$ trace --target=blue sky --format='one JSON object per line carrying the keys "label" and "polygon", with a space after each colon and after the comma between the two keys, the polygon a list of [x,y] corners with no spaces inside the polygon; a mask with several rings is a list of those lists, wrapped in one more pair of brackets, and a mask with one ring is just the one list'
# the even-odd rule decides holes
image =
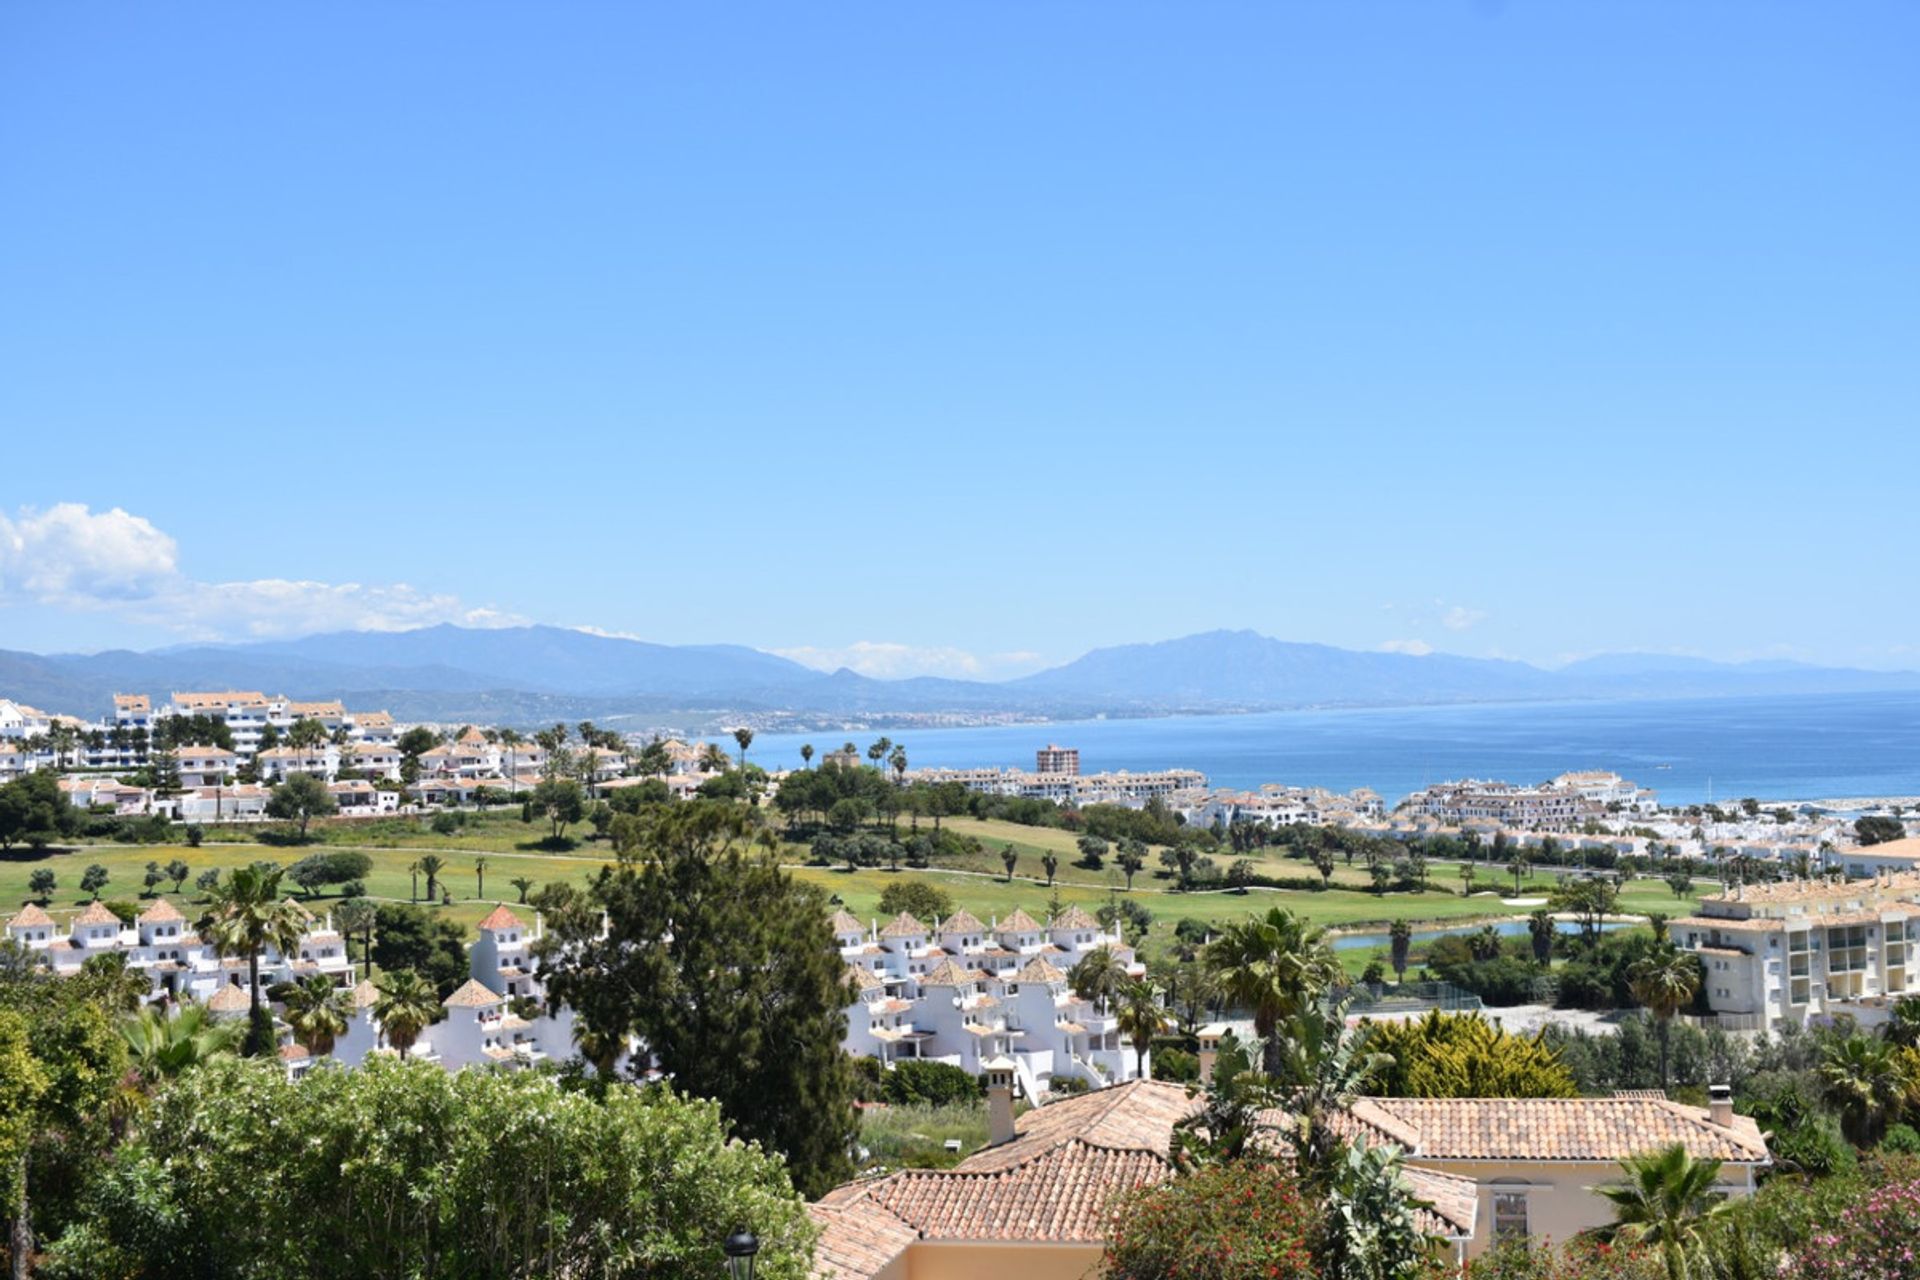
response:
{"label": "blue sky", "polygon": [[667,642],[738,641],[880,673],[1008,674],[1105,644],[1240,626],[1291,639],[1552,660],[1612,648],[1920,666],[1912,497],[1920,420],[1920,8],[1907,4],[578,4],[14,5],[0,19],[0,648],[84,649],[465,619],[587,625]]}

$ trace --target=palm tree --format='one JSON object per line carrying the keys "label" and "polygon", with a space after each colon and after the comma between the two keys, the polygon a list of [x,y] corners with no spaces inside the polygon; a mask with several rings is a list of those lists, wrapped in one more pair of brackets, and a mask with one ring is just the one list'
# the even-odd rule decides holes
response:
{"label": "palm tree", "polygon": [[1115,860],[1125,877],[1126,889],[1130,893],[1134,877],[1144,866],[1144,859],[1138,851],[1132,848],[1130,844],[1123,845]]}
{"label": "palm tree", "polygon": [[896,785],[902,785],[908,766],[908,758],[903,745],[895,745],[892,750],[887,761],[894,771]]}
{"label": "palm tree", "polygon": [[526,904],[529,893],[536,883],[532,878],[523,876],[512,879],[510,883],[519,892],[519,904]]}
{"label": "palm tree", "polygon": [[815,753],[815,749],[811,743],[805,743],[800,747],[800,751],[803,761],[803,767],[810,768],[811,761]]}
{"label": "palm tree", "polygon": [[1396,975],[1396,983],[1404,983],[1404,974],[1408,964],[1412,933],[1411,923],[1403,918],[1393,920],[1389,930],[1391,950],[1391,963]]}
{"label": "palm tree", "polygon": [[1660,1070],[1663,1090],[1668,1084],[1670,1022],[1679,1010],[1691,1004],[1702,985],[1698,958],[1669,941],[1634,962],[1628,969],[1629,989],[1634,998],[1655,1016],[1660,1050]]}
{"label": "palm tree", "polygon": [[189,1002],[171,1014],[150,1005],[121,1022],[121,1034],[127,1046],[130,1066],[143,1084],[150,1087],[220,1054],[236,1052],[247,1029],[237,1022],[214,1021],[204,1005]]}
{"label": "palm tree", "polygon": [[1134,1048],[1136,1055],[1136,1077],[1147,1078],[1144,1056],[1154,1037],[1164,1030],[1168,1014],[1165,1008],[1161,1006],[1154,990],[1147,982],[1129,981],[1121,990],[1114,1011],[1116,1027]]}
{"label": "palm tree", "polygon": [[507,776],[510,782],[516,777],[517,747],[525,741],[524,737],[518,732],[512,729],[503,729],[499,731],[498,740],[501,745],[506,748],[508,763]]}
{"label": "palm tree", "polygon": [[1007,883],[1011,882],[1016,864],[1018,859],[1018,855],[1013,845],[1007,844],[1001,852],[1001,859],[1005,868]]}
{"label": "palm tree", "polygon": [[1887,1120],[1902,1108],[1914,1086],[1895,1047],[1890,1042],[1860,1035],[1829,1042],[1816,1069],[1830,1101],[1838,1108],[1844,1132],[1856,1146],[1865,1147],[1876,1141]]}
{"label": "palm tree", "polygon": [[484,900],[484,875],[488,865],[488,859],[483,856],[477,856],[474,861],[474,871],[476,875],[476,897]]}
{"label": "palm tree", "polygon": [[250,1012],[249,1052],[257,1056],[274,1051],[272,1043],[261,1043],[262,1008],[259,981],[259,957],[269,946],[283,956],[294,954],[308,919],[302,910],[279,894],[283,868],[266,863],[257,863],[233,869],[211,892],[208,913],[199,930],[221,956],[245,955],[248,965]]}
{"label": "palm tree", "polygon": [[1472,896],[1473,886],[1477,873],[1476,867],[1471,864],[1463,864],[1459,869],[1459,875],[1463,882],[1463,896]]}
{"label": "palm tree", "polygon": [[736,729],[732,734],[739,747],[739,768],[744,774],[745,758],[748,749],[754,737],[753,729],[742,727]]}
{"label": "palm tree", "polygon": [[1053,884],[1058,865],[1058,858],[1053,852],[1049,851],[1044,853],[1041,860],[1046,876],[1047,887],[1051,888]]}
{"label": "palm tree", "polygon": [[1644,1243],[1657,1247],[1664,1261],[1669,1280],[1688,1280],[1690,1260],[1700,1255],[1705,1226],[1728,1209],[1728,1202],[1716,1189],[1721,1163],[1714,1159],[1694,1159],[1678,1141],[1659,1151],[1638,1155],[1622,1162],[1626,1176],[1621,1184],[1596,1188],[1613,1205],[1616,1217],[1615,1236],[1633,1243]]}
{"label": "palm tree", "polygon": [[350,938],[357,933],[362,935],[363,961],[371,964],[372,935],[377,921],[377,906],[369,899],[362,897],[343,899],[334,909],[335,922],[344,935]]}
{"label": "palm tree", "polygon": [[1547,909],[1538,909],[1529,914],[1528,925],[1534,956],[1538,963],[1545,964],[1551,960],[1552,945],[1556,931],[1555,923]]}
{"label": "palm tree", "polygon": [[410,894],[410,902],[417,903],[419,898],[418,883],[420,872],[420,862],[416,860],[408,867],[412,880]]}
{"label": "palm tree", "polygon": [[329,1055],[337,1038],[347,1033],[351,1013],[348,992],[323,974],[311,974],[297,982],[283,985],[275,992],[284,1005],[286,1018],[296,1041],[316,1057]]}
{"label": "palm tree", "polygon": [[1522,880],[1528,869],[1528,864],[1524,858],[1516,857],[1508,864],[1508,871],[1513,875],[1515,884],[1515,895],[1519,896],[1522,891]]}
{"label": "palm tree", "polygon": [[1920,995],[1907,995],[1896,1000],[1890,1010],[1889,1021],[1882,1026],[1882,1034],[1893,1043],[1910,1048],[1920,1048]]}
{"label": "palm tree", "polygon": [[421,1031],[431,1024],[439,1014],[441,1006],[433,984],[412,970],[398,970],[381,975],[374,983],[376,994],[373,1010],[386,1038],[404,1060]]}
{"label": "palm tree", "polygon": [[1264,1048],[1264,1063],[1268,1075],[1278,1075],[1282,1051],[1277,1034],[1280,1023],[1314,1004],[1320,994],[1340,975],[1340,968],[1322,929],[1278,906],[1261,915],[1226,927],[1205,949],[1205,965],[1219,976],[1222,992],[1231,1003],[1249,1010]]}
{"label": "palm tree", "polygon": [[1102,946],[1088,951],[1080,961],[1075,964],[1068,974],[1068,982],[1075,995],[1084,1000],[1105,1004],[1117,998],[1130,980],[1125,968],[1110,947]]}
{"label": "palm tree", "polygon": [[420,873],[426,877],[426,898],[431,903],[436,897],[437,877],[445,867],[444,859],[434,854],[424,854],[418,861],[417,865]]}

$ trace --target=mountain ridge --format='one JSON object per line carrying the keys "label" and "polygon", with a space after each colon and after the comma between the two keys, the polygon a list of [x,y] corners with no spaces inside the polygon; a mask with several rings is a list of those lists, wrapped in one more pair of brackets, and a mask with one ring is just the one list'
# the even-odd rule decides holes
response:
{"label": "mountain ridge", "polygon": [[1514,660],[1379,652],[1276,639],[1248,630],[1218,630],[1165,640],[1100,647],[1053,668],[998,683],[924,676],[884,681],[846,669],[824,672],[748,646],[724,644],[674,646],[551,626],[480,629],[445,624],[403,632],[334,632],[281,641],[47,655],[0,650],[0,695],[71,715],[101,716],[113,692],[146,692],[162,699],[174,689],[229,687],[387,707],[402,717],[451,720],[495,718],[508,723],[629,716],[806,714],[825,717],[942,714],[1052,717],[1270,710],[1319,706],[1379,706],[1560,699],[1698,697],[1920,689],[1920,673],[1867,671],[1771,661],[1736,663],[1654,654],[1609,654],[1549,669]]}

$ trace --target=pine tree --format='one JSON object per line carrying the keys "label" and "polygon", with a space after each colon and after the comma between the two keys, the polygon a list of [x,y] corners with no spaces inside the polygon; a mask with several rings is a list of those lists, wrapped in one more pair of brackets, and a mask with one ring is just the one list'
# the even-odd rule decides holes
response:
{"label": "pine tree", "polygon": [[[634,858],[601,870],[590,889],[591,907],[552,916],[546,946],[550,994],[604,1034],[623,1032],[638,1036],[681,1093],[718,1100],[737,1134],[785,1154],[797,1187],[818,1196],[851,1173],[847,1153],[854,1131],[852,1063],[841,1047],[848,994],[821,892],[783,873],[771,857],[750,847],[755,818],[737,806],[697,801],[673,810],[648,831]],[[607,930],[601,937],[598,907],[606,912]]]}

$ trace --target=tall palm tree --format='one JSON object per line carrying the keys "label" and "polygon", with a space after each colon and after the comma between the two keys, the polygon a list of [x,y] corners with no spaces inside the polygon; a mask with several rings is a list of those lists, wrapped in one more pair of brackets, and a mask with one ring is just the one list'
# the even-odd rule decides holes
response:
{"label": "tall palm tree", "polygon": [[1007,883],[1011,883],[1018,858],[1018,855],[1013,845],[1009,844],[1002,849],[1001,857],[1006,873]]}
{"label": "tall palm tree", "polygon": [[745,727],[740,727],[733,732],[733,736],[739,748],[739,768],[744,772],[746,753],[754,738],[754,733],[752,729]]}
{"label": "tall palm tree", "polygon": [[1069,985],[1076,995],[1084,1000],[1105,1004],[1114,1001],[1131,981],[1125,969],[1111,947],[1101,946],[1089,951],[1073,966],[1068,975]]}
{"label": "tall palm tree", "polygon": [[351,1011],[348,992],[323,974],[311,974],[300,980],[277,988],[275,993],[283,1003],[287,1023],[291,1027],[295,1040],[316,1057],[329,1055],[337,1038],[347,1033]]}
{"label": "tall palm tree", "polygon": [[1920,1048],[1920,995],[1907,995],[1896,1000],[1890,1010],[1889,1021],[1882,1026],[1882,1034],[1893,1043],[1910,1048]]}
{"label": "tall palm tree", "polygon": [[803,761],[803,766],[810,768],[811,761],[815,753],[815,749],[811,743],[805,743],[800,747],[800,751]]}
{"label": "tall palm tree", "polygon": [[426,898],[431,903],[436,897],[437,878],[445,868],[445,860],[434,854],[424,854],[418,861],[419,872],[426,877]]}
{"label": "tall palm tree", "polygon": [[512,879],[509,883],[518,891],[520,904],[526,904],[529,891],[533,888],[536,882],[532,878],[523,876]]}
{"label": "tall palm tree", "polygon": [[1389,930],[1391,964],[1395,972],[1397,983],[1404,983],[1404,974],[1409,961],[1412,932],[1411,923],[1404,918],[1393,920]]}
{"label": "tall palm tree", "polygon": [[1659,1151],[1639,1155],[1621,1162],[1626,1176],[1621,1184],[1596,1188],[1613,1205],[1616,1217],[1614,1235],[1629,1242],[1655,1245],[1663,1259],[1669,1280],[1689,1280],[1691,1262],[1699,1256],[1705,1226],[1728,1209],[1728,1201],[1715,1190],[1722,1162],[1714,1159],[1695,1159],[1677,1142]]}
{"label": "tall palm tree", "polygon": [[382,975],[374,981],[376,992],[373,1010],[386,1038],[404,1060],[421,1032],[439,1016],[441,1005],[433,985],[413,970],[397,970]]}
{"label": "tall palm tree", "polygon": [[150,1005],[122,1021],[120,1030],[128,1050],[129,1064],[143,1084],[150,1087],[213,1057],[237,1051],[247,1029],[237,1022],[215,1021],[202,1004],[187,1003],[171,1014]]}
{"label": "tall palm tree", "polygon": [[1865,1147],[1875,1142],[1889,1118],[1897,1113],[1914,1091],[1916,1081],[1910,1079],[1901,1056],[1889,1041],[1859,1035],[1829,1042],[1816,1069],[1830,1101],[1838,1108],[1844,1132],[1855,1145]]}
{"label": "tall palm tree", "polygon": [[1046,883],[1050,889],[1053,884],[1058,865],[1058,858],[1052,851],[1044,853],[1041,860],[1046,876]]}
{"label": "tall palm tree", "polygon": [[474,860],[474,870],[476,877],[476,897],[484,900],[484,877],[488,864],[488,859],[483,856],[477,856]]}
{"label": "tall palm tree", "polygon": [[[211,890],[208,910],[199,930],[221,956],[245,955],[248,965],[250,1009],[250,1026],[257,1029],[262,1020],[259,962],[261,954],[270,947],[283,956],[293,955],[306,925],[306,914],[279,893],[283,868],[265,862],[235,868]],[[257,1055],[273,1052],[273,1045],[258,1043],[259,1035],[251,1035],[248,1049]]]}
{"label": "tall palm tree", "polygon": [[408,869],[412,878],[410,893],[410,902],[418,903],[419,895],[419,887],[418,882],[421,869],[419,860],[415,860]]}
{"label": "tall palm tree", "polygon": [[1556,928],[1555,923],[1550,913],[1543,908],[1531,912],[1528,919],[1529,932],[1534,956],[1538,963],[1545,964],[1550,961]]}
{"label": "tall palm tree", "polygon": [[896,785],[904,785],[904,776],[908,767],[908,757],[903,745],[895,745],[889,755],[888,762],[894,772]]}
{"label": "tall palm tree", "polygon": [[335,922],[343,934],[349,938],[356,934],[361,935],[363,950],[362,960],[370,966],[372,937],[377,920],[378,909],[375,903],[363,896],[341,900],[334,909]]}
{"label": "tall palm tree", "polygon": [[1679,1011],[1692,1003],[1702,985],[1698,958],[1667,941],[1656,950],[1635,961],[1628,970],[1629,988],[1633,997],[1654,1015],[1659,1045],[1662,1088],[1668,1087],[1670,1022]]}
{"label": "tall palm tree", "polygon": [[1279,906],[1266,913],[1225,927],[1204,952],[1206,966],[1219,976],[1221,990],[1230,1003],[1251,1011],[1256,1031],[1263,1044],[1264,1065],[1269,1076],[1280,1070],[1281,1048],[1277,1034],[1281,1022],[1312,1006],[1341,971],[1323,930]]}
{"label": "tall palm tree", "polygon": [[1153,988],[1146,981],[1130,981],[1121,989],[1114,1011],[1116,1027],[1127,1039],[1136,1052],[1136,1076],[1143,1079],[1148,1077],[1144,1059],[1154,1037],[1163,1031],[1168,1015],[1167,1010],[1161,1005]]}

